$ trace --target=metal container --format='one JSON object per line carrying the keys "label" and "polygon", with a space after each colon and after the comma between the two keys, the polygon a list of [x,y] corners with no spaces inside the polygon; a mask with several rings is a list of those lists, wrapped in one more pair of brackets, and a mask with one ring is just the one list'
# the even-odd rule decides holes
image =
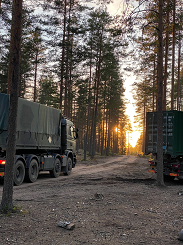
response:
{"label": "metal container", "polygon": [[[175,157],[183,156],[183,112],[181,111],[166,111],[164,112],[163,113],[163,150],[164,154],[168,155],[172,158],[177,158]],[[146,119],[146,133],[145,152],[146,154],[153,153],[157,153],[157,112],[147,112]]]}

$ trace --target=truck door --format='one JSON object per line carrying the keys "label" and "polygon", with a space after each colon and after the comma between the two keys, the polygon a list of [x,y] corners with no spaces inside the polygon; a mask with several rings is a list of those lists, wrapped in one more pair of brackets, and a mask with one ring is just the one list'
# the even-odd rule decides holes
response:
{"label": "truck door", "polygon": [[67,126],[67,150],[72,150],[70,151],[75,152],[76,149],[74,148],[76,148],[75,143],[74,132],[74,128],[73,124],[68,123]]}

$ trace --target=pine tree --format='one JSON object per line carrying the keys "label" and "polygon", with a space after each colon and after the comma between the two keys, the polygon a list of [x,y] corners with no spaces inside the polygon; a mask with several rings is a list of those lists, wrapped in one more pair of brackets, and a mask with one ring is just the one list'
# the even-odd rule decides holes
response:
{"label": "pine tree", "polygon": [[48,75],[47,77],[42,77],[39,81],[39,88],[40,86],[38,97],[38,102],[45,105],[54,107],[55,108],[59,108],[59,99],[58,84],[54,82],[54,79],[52,75]]}
{"label": "pine tree", "polygon": [[5,173],[3,191],[1,204],[1,208],[3,211],[12,210],[13,208],[13,185],[14,163],[15,158],[16,138],[17,112],[18,110],[18,96],[19,88],[18,90],[20,75],[20,61],[21,41],[22,19],[22,0],[13,0],[12,14],[11,35],[10,53],[9,66],[11,66],[11,73],[9,73],[9,78],[8,78],[10,90],[10,106],[9,111],[7,141],[6,158]]}

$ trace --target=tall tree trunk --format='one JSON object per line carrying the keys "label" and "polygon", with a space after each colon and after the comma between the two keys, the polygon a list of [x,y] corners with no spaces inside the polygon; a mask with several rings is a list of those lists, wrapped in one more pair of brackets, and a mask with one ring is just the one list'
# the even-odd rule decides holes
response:
{"label": "tall tree trunk", "polygon": [[70,31],[71,25],[71,13],[72,7],[74,3],[74,1],[72,0],[70,0],[69,5],[69,12],[68,29],[68,44],[67,42],[68,50],[67,58],[68,62],[68,96],[67,108],[68,114],[68,116],[71,120],[72,114],[71,115],[72,107],[71,109],[72,102],[72,54],[73,38],[71,35]]}
{"label": "tall tree trunk", "polygon": [[[68,112],[68,85],[69,83],[68,78],[69,78],[68,73],[69,69],[68,68],[68,51],[69,53],[68,49],[68,45],[67,46],[66,53],[66,62],[65,67],[66,65],[65,74],[65,81],[64,88],[65,92],[64,101],[64,114],[67,118],[68,116],[69,113]],[[67,45],[68,43],[68,41],[67,39]]]}
{"label": "tall tree trunk", "polygon": [[34,83],[34,100],[33,98],[34,102],[35,102],[37,98],[37,87],[36,89],[37,85],[37,72],[38,58],[38,50],[36,50],[35,66]]}
{"label": "tall tree trunk", "polygon": [[86,157],[87,147],[88,139],[89,125],[90,110],[90,106],[88,104],[87,116],[86,131],[84,137],[84,159],[86,162]]}
{"label": "tall tree trunk", "polygon": [[107,112],[109,111],[106,110],[106,117],[105,124],[106,122],[105,136],[105,155],[107,155],[107,142],[108,128],[108,123],[107,118],[108,120],[107,116],[108,118],[108,113]]}
{"label": "tall tree trunk", "polygon": [[92,71],[92,58],[93,50],[92,41],[91,43],[90,59],[90,73],[89,78],[88,93],[88,101],[87,116],[86,131],[84,139],[85,139],[84,146],[84,159],[86,162],[86,155],[87,147],[88,137],[89,127],[90,113],[91,107],[90,109],[91,104],[90,106],[91,100],[91,87]]}
{"label": "tall tree trunk", "polygon": [[62,51],[61,66],[61,73],[60,88],[60,103],[59,108],[62,109],[63,97],[63,86],[64,74],[64,70],[65,54],[65,44],[66,28],[66,17],[67,7],[66,9],[67,5],[66,7],[67,3],[67,0],[65,0],[64,3],[64,15],[63,30],[62,46]]}
{"label": "tall tree trunk", "polygon": [[161,186],[162,185],[164,185],[163,168],[163,116],[162,105],[163,85],[163,0],[159,0],[159,12],[158,31],[158,108],[157,112],[158,116],[157,123],[157,184]]}
{"label": "tall tree trunk", "polygon": [[118,132],[117,130],[116,137],[116,152],[118,155],[119,150],[118,145]]}
{"label": "tall tree trunk", "polygon": [[168,60],[169,44],[169,19],[170,7],[169,0],[167,0],[167,8],[166,12],[167,10],[166,17],[166,32],[165,49],[165,61],[164,76],[163,93],[163,111],[166,111],[166,98],[167,82],[168,74],[167,70],[168,66]]}
{"label": "tall tree trunk", "polygon": [[101,33],[100,40],[100,44],[99,57],[97,71],[97,78],[96,95],[95,110],[94,117],[93,121],[94,119],[93,135],[93,136],[92,153],[91,158],[94,158],[95,154],[96,142],[96,127],[97,123],[98,107],[99,91],[100,80],[100,76],[101,62],[102,45],[102,35]]}
{"label": "tall tree trunk", "polygon": [[72,76],[72,55],[73,43],[73,39],[71,39],[70,42],[70,54],[69,69],[69,79],[68,94],[68,109],[69,107],[68,112],[69,114],[68,115],[71,120],[72,120],[72,112],[73,96],[73,91]]}
{"label": "tall tree trunk", "polygon": [[180,110],[179,102],[180,94],[180,69],[181,55],[181,42],[180,29],[179,32],[179,38],[178,53],[178,72],[177,87],[177,110]]}
{"label": "tall tree trunk", "polygon": [[101,128],[101,153],[100,151],[101,155],[102,156],[103,156],[104,148],[104,119],[103,117]]}
{"label": "tall tree trunk", "polygon": [[[100,81],[101,77],[100,79],[101,73],[101,63],[102,57],[101,59],[102,51],[102,35],[104,34],[101,34],[100,36],[100,40],[99,57],[97,71],[97,76],[96,97],[95,108],[94,123],[93,140],[92,158],[93,158],[95,154],[96,142],[96,128],[97,124],[98,108],[99,92]],[[102,31],[103,33],[103,30]]]}
{"label": "tall tree trunk", "polygon": [[105,130],[104,128],[106,127],[104,127],[105,121],[105,116],[106,106],[105,102],[106,98],[106,83],[107,83],[105,79],[104,88],[104,102],[103,115],[102,126],[102,130],[101,145],[101,155],[103,155],[104,147]]}
{"label": "tall tree trunk", "polygon": [[110,123],[111,119],[111,112],[109,108],[108,113],[108,131],[107,142],[106,155],[108,156],[109,155],[110,147],[111,132],[111,121]]}
{"label": "tall tree trunk", "polygon": [[[94,89],[93,102],[93,106],[91,114],[92,113],[91,127],[90,134],[90,142],[89,155],[92,156],[93,147],[94,141],[93,143],[94,127],[95,113],[95,104],[96,92]],[[95,78],[95,83],[94,87],[96,87],[96,80]]]}
{"label": "tall tree trunk", "polygon": [[15,155],[16,145],[16,137],[17,119],[18,101],[20,70],[20,61],[21,41],[22,19],[22,0],[13,0],[12,14],[11,35],[11,44],[10,57],[11,73],[9,73],[10,89],[10,105],[9,109],[8,130],[7,145],[6,158],[5,173],[3,191],[1,205],[1,209],[5,211],[10,210],[12,210],[13,206],[13,175]]}
{"label": "tall tree trunk", "polygon": [[174,73],[175,61],[175,12],[176,0],[173,0],[173,34],[172,49],[172,75],[171,90],[171,110],[175,109],[174,108],[174,75],[175,71]]}
{"label": "tall tree trunk", "polygon": [[143,141],[142,148],[142,152],[145,152],[145,141],[146,127],[145,128],[146,124],[146,107],[144,102],[144,109],[143,122]]}
{"label": "tall tree trunk", "polygon": [[71,15],[70,17],[71,13],[71,7],[72,5],[70,0],[69,5],[68,16],[67,33],[66,50],[66,66],[65,83],[65,92],[64,109],[64,113],[68,118],[70,114],[69,109],[70,109],[69,106],[69,83],[70,85],[69,77],[70,79],[69,72],[69,67],[70,63],[69,61],[70,51],[71,45],[70,47],[71,42],[70,37],[70,23]]}
{"label": "tall tree trunk", "polygon": [[153,96],[152,94],[153,98],[153,112],[155,109],[155,92],[156,86],[155,88],[156,80],[156,56],[154,56],[154,68],[153,81]]}
{"label": "tall tree trunk", "polygon": [[112,156],[114,156],[115,150],[115,135],[113,130],[112,132]]}
{"label": "tall tree trunk", "polygon": [[97,152],[100,152],[101,146],[101,126],[98,122],[97,128],[98,132],[97,133],[98,137],[97,144]]}

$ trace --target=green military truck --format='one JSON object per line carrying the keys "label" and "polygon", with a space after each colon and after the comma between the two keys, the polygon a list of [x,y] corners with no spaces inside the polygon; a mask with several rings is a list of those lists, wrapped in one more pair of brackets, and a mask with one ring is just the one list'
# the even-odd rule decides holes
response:
{"label": "green military truck", "polygon": [[[62,171],[64,175],[69,175],[76,164],[76,145],[77,131],[73,123],[69,120],[63,117],[60,110],[20,98],[19,97],[18,102],[17,129],[16,132],[17,141],[16,139],[16,149],[14,171],[14,181],[15,185],[20,185],[25,180],[29,182],[35,182],[40,171],[49,171],[51,176],[57,178]],[[0,176],[3,177],[5,173],[6,155],[7,129],[8,125],[9,103],[10,98],[9,95],[0,93]]]}
{"label": "green military truck", "polygon": [[[166,177],[183,179],[183,111],[178,111],[172,110],[174,111],[164,111],[163,114],[163,154],[164,176]],[[149,161],[151,167],[149,172],[156,172],[156,168],[157,162],[156,163],[157,153],[157,112],[147,112],[146,119],[146,131],[145,150],[145,154],[152,154],[153,160]]]}

